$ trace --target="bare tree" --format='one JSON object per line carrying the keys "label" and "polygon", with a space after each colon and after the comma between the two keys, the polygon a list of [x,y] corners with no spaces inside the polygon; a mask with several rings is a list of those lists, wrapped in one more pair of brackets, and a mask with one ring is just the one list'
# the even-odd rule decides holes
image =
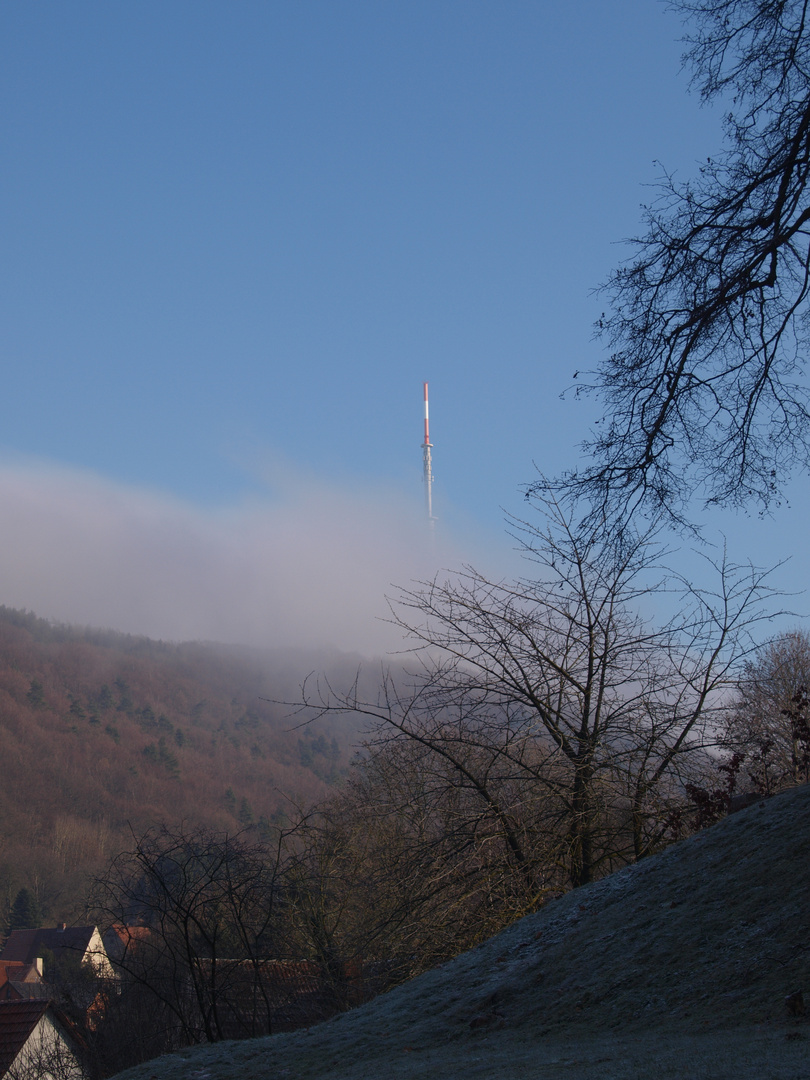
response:
{"label": "bare tree", "polygon": [[138,1001],[145,991],[152,1002],[154,1025],[161,1019],[166,1049],[195,1042],[271,1033],[272,1011],[262,963],[278,952],[282,878],[285,856],[283,832],[274,846],[259,844],[243,833],[236,836],[162,826],[137,839],[132,849],[116,857],[106,873],[95,882],[93,906],[102,925],[117,925],[123,935],[124,947],[114,962],[125,977],[124,990],[138,989]]}
{"label": "bare tree", "polygon": [[295,901],[295,917],[290,920],[302,947],[321,959],[325,971],[334,971],[333,990],[341,1007],[359,1001],[358,988],[346,973],[361,972],[363,996],[381,991],[482,941],[504,927],[527,904],[522,881],[505,872],[499,831],[486,821],[487,812],[461,792],[447,763],[416,740],[384,737],[368,745],[343,786],[308,819],[300,867],[302,884]]}
{"label": "bare tree", "polygon": [[805,631],[795,630],[775,638],[759,651],[745,666],[737,698],[729,712],[723,741],[730,753],[736,755],[736,769],[744,782],[763,794],[769,794],[810,780],[810,637]]}
{"label": "bare tree", "polygon": [[726,144],[717,157],[704,163],[697,178],[685,184],[665,174],[657,201],[647,210],[647,231],[633,242],[635,256],[613,273],[605,288],[611,307],[598,325],[610,352],[586,390],[602,397],[606,415],[587,446],[594,463],[563,478],[557,488],[587,493],[595,502],[597,514],[626,515],[626,506],[641,503],[681,520],[687,500],[696,492],[708,503],[738,505],[754,500],[766,507],[779,493],[792,468],[810,464],[807,385],[803,363],[808,347],[808,290],[810,283],[810,32],[807,0],[673,0],[669,6],[689,19],[687,62],[704,101],[731,98],[732,108],[725,121]]}
{"label": "bare tree", "polygon": [[[311,715],[336,711],[359,712],[378,721],[377,747],[405,745],[414,753],[419,778],[433,792],[434,806],[468,867],[480,866],[484,877],[494,859],[511,884],[513,911],[530,911],[551,891],[587,882],[614,866],[644,855],[662,841],[660,803],[671,797],[689,760],[697,757],[713,713],[737,678],[742,660],[753,649],[752,629],[764,615],[765,575],[753,569],[718,564],[716,592],[702,591],[669,575],[667,597],[655,584],[662,553],[653,533],[589,531],[558,503],[544,502],[544,527],[522,526],[522,540],[537,572],[531,580],[495,583],[473,570],[402,593],[391,617],[412,640],[415,668],[407,685],[385,670],[378,698],[369,702],[356,691],[337,693],[329,685],[304,689],[303,706]],[[654,597],[678,610],[656,626],[637,611]]]}

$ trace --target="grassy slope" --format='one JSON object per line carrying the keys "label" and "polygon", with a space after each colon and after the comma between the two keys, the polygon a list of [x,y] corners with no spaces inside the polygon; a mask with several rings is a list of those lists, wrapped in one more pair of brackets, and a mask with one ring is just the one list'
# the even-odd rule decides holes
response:
{"label": "grassy slope", "polygon": [[187,1050],[122,1074],[130,1080],[196,1078],[231,1080],[246,1077],[300,1080],[383,1078],[563,1077],[592,1078],[705,1077],[762,1080],[806,1076],[810,1070],[810,1020],[788,1017],[783,998],[800,988],[810,997],[810,785],[750,808],[640,864],[559,899],[478,948],[355,1011],[305,1033]]}

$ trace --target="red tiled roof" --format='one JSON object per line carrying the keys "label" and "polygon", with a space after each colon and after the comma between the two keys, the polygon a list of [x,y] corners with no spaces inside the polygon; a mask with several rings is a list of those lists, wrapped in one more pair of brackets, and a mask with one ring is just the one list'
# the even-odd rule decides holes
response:
{"label": "red tiled roof", "polygon": [[5,978],[12,981],[29,982],[43,982],[35,964],[17,961],[4,960],[0,959],[0,984]]}
{"label": "red tiled roof", "polygon": [[103,934],[102,941],[109,959],[115,963],[120,962],[126,953],[134,951],[142,943],[148,941],[151,935],[150,928],[138,925],[125,925],[121,923],[113,923]]}
{"label": "red tiled roof", "polygon": [[20,962],[0,960],[0,1000],[12,1000],[22,998],[35,998],[49,995],[35,964],[28,964]]}
{"label": "red tiled roof", "polygon": [[127,944],[133,940],[139,940],[146,939],[150,934],[149,928],[141,925],[125,925],[121,923],[114,923],[110,926],[109,931],[115,934],[123,944]]}
{"label": "red tiled roof", "polygon": [[16,1001],[0,1002],[0,1079],[4,1076],[51,1004],[43,1000],[27,1001]]}

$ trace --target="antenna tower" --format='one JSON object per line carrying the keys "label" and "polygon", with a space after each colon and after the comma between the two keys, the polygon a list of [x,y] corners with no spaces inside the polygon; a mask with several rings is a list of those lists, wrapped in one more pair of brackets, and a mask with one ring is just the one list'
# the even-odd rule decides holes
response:
{"label": "antenna tower", "polygon": [[431,451],[432,447],[429,436],[428,382],[424,382],[424,441],[422,445],[425,492],[427,516],[432,531],[435,519],[432,510],[432,487],[433,479]]}

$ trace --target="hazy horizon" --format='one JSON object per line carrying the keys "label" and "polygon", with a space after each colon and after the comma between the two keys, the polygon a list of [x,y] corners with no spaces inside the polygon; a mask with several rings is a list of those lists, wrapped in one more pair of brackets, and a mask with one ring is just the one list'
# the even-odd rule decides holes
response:
{"label": "hazy horizon", "polygon": [[386,594],[485,554],[483,542],[462,545],[439,529],[432,545],[421,502],[393,492],[321,484],[313,478],[291,477],[287,488],[261,499],[255,496],[218,508],[201,508],[169,495],[122,485],[97,475],[35,464],[0,467],[0,498],[4,506],[3,559],[0,565],[0,602],[60,622],[113,629],[171,641],[202,640],[267,647],[330,647],[375,656],[401,647],[401,634],[386,623]]}

